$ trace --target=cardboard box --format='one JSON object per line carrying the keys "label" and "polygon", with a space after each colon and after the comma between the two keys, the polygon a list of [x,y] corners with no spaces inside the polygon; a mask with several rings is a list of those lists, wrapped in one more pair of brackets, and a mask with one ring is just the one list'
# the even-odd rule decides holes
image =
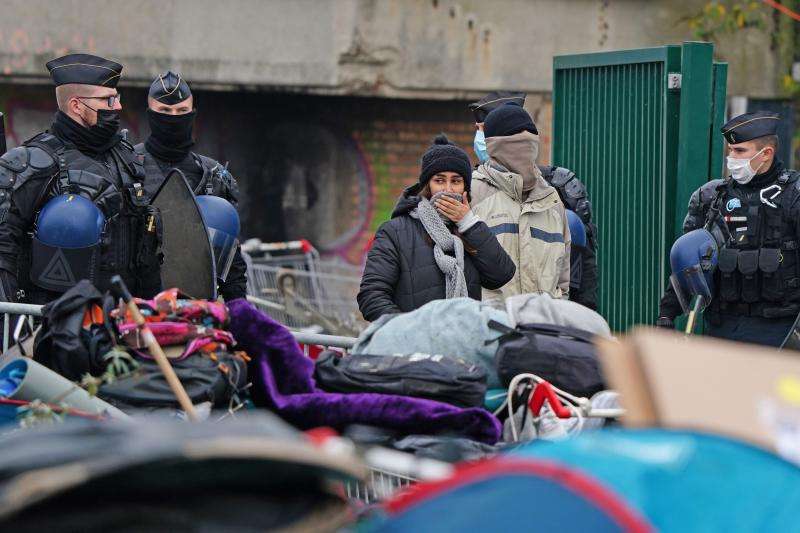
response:
{"label": "cardboard box", "polygon": [[658,426],[709,431],[734,437],[777,451],[788,458],[800,463],[800,353],[703,337],[686,337],[682,334],[642,327],[634,330],[619,343],[599,341],[601,362],[610,386],[621,394],[621,400],[627,411],[623,424],[631,426]]}

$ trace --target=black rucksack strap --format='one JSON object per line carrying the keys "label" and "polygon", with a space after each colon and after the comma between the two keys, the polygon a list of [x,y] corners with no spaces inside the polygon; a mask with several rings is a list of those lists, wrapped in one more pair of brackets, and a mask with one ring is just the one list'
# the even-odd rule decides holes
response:
{"label": "black rucksack strap", "polygon": [[487,325],[491,329],[499,332],[502,334],[498,337],[485,341],[483,345],[487,346],[497,341],[501,341],[507,338],[517,336],[523,336],[523,334],[517,330],[499,322],[494,320],[490,320]]}
{"label": "black rucksack strap", "polygon": [[589,343],[593,343],[593,339],[595,335],[590,332],[576,328],[551,324],[534,323],[532,324],[522,324],[517,327],[524,332],[529,332],[536,333],[553,337],[567,337],[572,339]]}

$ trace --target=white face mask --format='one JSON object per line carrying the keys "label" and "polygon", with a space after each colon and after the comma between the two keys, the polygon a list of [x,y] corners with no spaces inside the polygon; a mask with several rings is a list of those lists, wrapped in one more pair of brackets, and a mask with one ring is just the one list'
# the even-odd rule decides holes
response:
{"label": "white face mask", "polygon": [[742,184],[746,184],[751,181],[756,174],[761,165],[755,170],[751,167],[750,162],[761,153],[765,149],[761,148],[755,155],[748,159],[740,159],[729,156],[727,158],[727,167],[730,172],[731,177],[738,183]]}

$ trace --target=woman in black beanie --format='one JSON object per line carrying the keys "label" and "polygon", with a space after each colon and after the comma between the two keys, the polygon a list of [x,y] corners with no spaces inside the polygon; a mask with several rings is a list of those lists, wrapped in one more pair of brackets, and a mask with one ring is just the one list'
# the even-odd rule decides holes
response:
{"label": "woman in black beanie", "polygon": [[470,160],[463,150],[449,141],[445,135],[439,135],[422,157],[419,181],[404,191],[389,220],[378,229],[367,259],[358,297],[359,308],[366,320],[373,321],[384,314],[412,311],[433,300],[467,296],[480,301],[482,288],[496,289],[504,285],[514,276],[516,267],[487,226],[470,210],[469,199],[472,171]]}

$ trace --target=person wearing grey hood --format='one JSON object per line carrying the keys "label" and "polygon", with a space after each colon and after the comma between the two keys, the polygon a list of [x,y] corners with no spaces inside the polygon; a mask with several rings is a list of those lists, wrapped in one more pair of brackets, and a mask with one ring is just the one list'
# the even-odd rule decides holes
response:
{"label": "person wearing grey hood", "polygon": [[471,162],[465,152],[440,134],[422,158],[419,182],[404,190],[389,220],[380,226],[368,254],[357,300],[365,320],[373,321],[385,314],[412,311],[433,300],[466,297],[481,300],[481,289],[498,289],[511,280],[515,272],[514,263],[484,222],[473,213],[469,200],[472,178]]}
{"label": "person wearing grey hood", "polygon": [[517,266],[516,275],[506,284],[498,289],[485,288],[483,300],[504,299],[513,295],[531,293],[546,293],[555,298],[568,298],[570,286],[570,254],[571,238],[565,208],[556,190],[546,182],[536,164],[539,148],[538,130],[526,110],[515,103],[508,103],[493,110],[486,117],[483,129],[489,158],[473,171],[472,205],[476,215],[487,222],[489,228]]}

